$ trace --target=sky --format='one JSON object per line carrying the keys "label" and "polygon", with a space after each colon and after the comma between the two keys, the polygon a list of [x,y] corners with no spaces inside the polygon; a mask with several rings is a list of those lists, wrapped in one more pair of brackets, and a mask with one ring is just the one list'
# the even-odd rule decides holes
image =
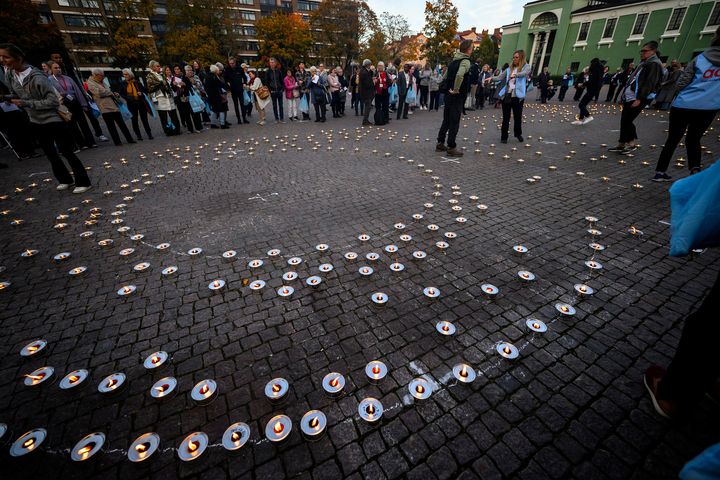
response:
{"label": "sky", "polygon": [[[474,26],[480,31],[485,28],[491,31],[495,28],[522,20],[523,6],[528,0],[453,0],[453,4],[457,7],[459,14],[459,30],[467,30]],[[410,24],[411,30],[414,34],[422,31],[424,24],[424,0],[365,0],[378,15],[385,11],[394,14],[401,14],[405,16]]]}

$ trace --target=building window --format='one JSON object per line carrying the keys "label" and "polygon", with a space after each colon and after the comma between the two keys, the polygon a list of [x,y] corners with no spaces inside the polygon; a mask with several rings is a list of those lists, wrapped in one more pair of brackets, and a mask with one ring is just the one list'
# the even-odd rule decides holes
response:
{"label": "building window", "polygon": [[602,38],[605,39],[612,39],[617,22],[617,18],[610,18],[606,20],[606,22],[605,27]]}
{"label": "building window", "polygon": [[632,63],[633,65],[634,59],[632,58],[627,58],[622,60],[621,66],[623,70],[627,69]]}
{"label": "building window", "polygon": [[579,62],[572,62],[570,66],[571,72],[575,72],[578,71],[579,67]]}
{"label": "building window", "polygon": [[649,15],[648,13],[641,13],[637,15],[633,29],[631,35],[634,36],[639,35],[643,35],[647,22]]}
{"label": "building window", "polygon": [[554,26],[558,26],[558,17],[554,13],[550,12],[545,12],[540,15],[534,19],[529,28],[541,28]]}
{"label": "building window", "polygon": [[300,11],[313,11],[318,9],[319,8],[319,4],[314,2],[299,0],[297,2],[297,9]]}
{"label": "building window", "polygon": [[720,2],[716,2],[709,18],[707,25],[708,27],[720,25]]}
{"label": "building window", "polygon": [[81,15],[72,15],[64,14],[63,17],[66,25],[73,27],[87,27],[102,28],[106,28],[105,24],[101,17],[97,16]]}
{"label": "building window", "polygon": [[239,18],[243,20],[252,21],[256,20],[256,16],[255,12],[249,11],[240,11],[239,14]]}
{"label": "building window", "polygon": [[167,23],[163,21],[150,21],[150,24],[152,32],[158,34],[162,34],[166,32],[167,30]]}
{"label": "building window", "polygon": [[54,22],[54,20],[51,13],[40,12],[39,15],[38,23],[41,24],[49,24]]}
{"label": "building window", "polygon": [[87,8],[93,8],[95,9],[100,8],[98,2],[94,0],[58,0],[58,5],[64,7]]}
{"label": "building window", "polygon": [[585,22],[581,23],[578,35],[577,42],[586,42],[588,37],[590,25],[590,22]]}
{"label": "building window", "polygon": [[684,7],[674,9],[672,13],[666,29],[666,31],[679,31],[687,9]]}
{"label": "building window", "polygon": [[254,5],[254,0],[235,0],[236,5],[237,4],[244,5]]}

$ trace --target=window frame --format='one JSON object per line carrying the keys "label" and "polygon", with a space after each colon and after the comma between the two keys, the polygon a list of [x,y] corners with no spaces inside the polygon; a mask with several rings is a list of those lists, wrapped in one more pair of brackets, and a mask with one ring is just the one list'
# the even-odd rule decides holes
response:
{"label": "window frame", "polygon": [[[592,22],[581,22],[575,44],[587,44],[587,40],[589,36],[590,31]],[[583,31],[583,26],[587,24],[587,29],[585,32],[585,37],[586,38],[582,39],[580,37]]]}
{"label": "window frame", "polygon": [[[707,33],[709,31],[716,29],[720,24],[720,1],[713,2],[714,3],[707,21],[703,33]],[[710,21],[714,14],[718,15],[717,16],[716,23],[711,24]]]}
{"label": "window frame", "polygon": [[[612,41],[617,27],[617,17],[613,17],[611,18],[607,18],[603,29],[603,32],[601,37],[601,41],[608,41],[608,40]],[[606,35],[608,27],[608,25],[611,21],[613,22],[612,29],[612,31],[609,36]]]}
{"label": "window frame", "polygon": [[[643,37],[646,29],[649,22],[650,14],[649,12],[642,12],[637,14],[636,15],[635,21],[633,24],[633,29],[632,27],[630,38],[637,37]],[[642,29],[639,33],[636,33],[636,30],[638,19],[642,15],[646,17],[643,24]]]}
{"label": "window frame", "polygon": [[[679,35],[688,10],[687,7],[674,7],[672,11],[665,28],[664,33],[672,35],[677,34]],[[679,23],[676,29],[670,29],[670,24],[675,16],[676,11],[680,11],[678,10],[682,10],[682,16],[679,21]]]}

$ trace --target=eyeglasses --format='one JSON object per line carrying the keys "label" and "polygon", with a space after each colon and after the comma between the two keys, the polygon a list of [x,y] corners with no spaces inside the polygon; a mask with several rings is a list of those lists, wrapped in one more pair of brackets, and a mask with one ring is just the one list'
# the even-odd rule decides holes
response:
{"label": "eyeglasses", "polygon": [[653,50],[647,49],[642,49],[641,48],[640,53],[645,53],[650,52]]}

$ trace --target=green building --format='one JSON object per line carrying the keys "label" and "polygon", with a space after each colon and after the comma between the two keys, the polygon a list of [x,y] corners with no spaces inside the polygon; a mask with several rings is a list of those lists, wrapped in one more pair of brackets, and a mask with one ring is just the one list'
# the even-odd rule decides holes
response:
{"label": "green building", "polygon": [[592,58],[597,57],[613,71],[619,67],[624,67],[638,59],[641,45],[648,40],[658,41],[660,57],[663,62],[677,59],[682,63],[687,62],[709,45],[710,40],[720,23],[720,1],[710,0],[538,0],[525,3],[522,22],[504,26],[499,59],[500,64],[510,61],[515,50],[521,49],[526,52],[526,58],[536,74],[546,65],[552,75],[562,74],[568,66],[574,73],[587,66]]}

